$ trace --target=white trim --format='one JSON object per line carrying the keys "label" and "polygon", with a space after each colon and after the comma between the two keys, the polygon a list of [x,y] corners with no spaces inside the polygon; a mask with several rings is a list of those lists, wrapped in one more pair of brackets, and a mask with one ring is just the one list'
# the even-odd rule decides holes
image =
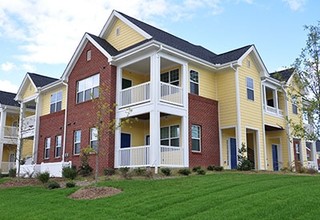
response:
{"label": "white trim", "polygon": [[25,84],[28,78],[29,80],[36,91],[36,94],[38,89],[31,78],[29,74],[29,72],[27,72],[21,84],[20,85],[18,90],[14,99],[16,101],[22,101],[22,97],[21,95],[23,94],[20,94],[23,90],[26,85]]}
{"label": "white trim", "polygon": [[63,83],[66,87],[65,93],[66,93],[65,103],[65,107],[64,124],[63,138],[62,149],[62,153],[61,158],[62,158],[61,162],[64,162],[65,158],[65,150],[66,142],[67,126],[67,120],[68,104],[68,84],[64,82]]}
{"label": "white trim", "polygon": [[[191,145],[191,151],[197,153],[201,153],[202,149],[202,145],[201,147],[202,143],[201,144],[202,140],[202,126],[197,124],[191,124],[191,143],[193,139],[198,140],[199,140],[199,150],[193,150],[192,147],[192,142]],[[199,128],[199,138],[193,138],[192,135],[192,127],[195,126]]]}
{"label": "white trim", "polygon": [[266,136],[265,123],[265,119],[264,115],[265,111],[264,107],[266,104],[266,100],[265,95],[266,97],[265,90],[264,81],[262,81],[264,80],[260,81],[260,92],[263,97],[262,98],[261,106],[262,124],[262,133],[263,141],[264,159],[264,170],[267,170],[267,157]]}
{"label": "white trim", "polygon": [[[255,139],[256,142],[254,146],[255,149],[254,149],[254,153],[256,153],[255,151],[256,149],[257,151],[257,161],[255,161],[255,165],[257,165],[257,169],[260,170],[261,170],[260,153],[260,130],[256,128],[248,126],[245,126],[246,132],[247,135],[247,129],[249,129],[255,131],[256,139],[255,137],[256,141]],[[246,141],[246,145],[248,148],[247,143],[247,138]],[[256,160],[255,156],[254,159],[255,160]]]}
{"label": "white trim", "polygon": [[242,135],[241,118],[240,100],[239,76],[238,68],[235,69],[231,66],[235,71],[235,78],[236,98],[236,102],[237,120],[237,127],[236,131],[237,145],[237,149],[239,149],[241,148],[242,140]]}

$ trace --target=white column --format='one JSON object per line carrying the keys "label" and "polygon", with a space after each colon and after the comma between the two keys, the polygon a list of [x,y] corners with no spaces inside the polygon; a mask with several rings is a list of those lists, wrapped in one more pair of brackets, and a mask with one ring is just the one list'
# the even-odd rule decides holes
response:
{"label": "white column", "polygon": [[182,140],[183,158],[183,166],[185,167],[189,167],[189,133],[189,123],[188,118],[187,116],[183,116],[181,119],[181,130]]}
{"label": "white column", "polygon": [[314,140],[312,143],[311,149],[312,148],[311,150],[313,161],[315,165],[315,169],[319,170],[317,169],[320,169],[318,167],[317,158],[316,143]]}
{"label": "white column", "polygon": [[278,115],[279,115],[278,102],[278,97],[277,90],[274,90],[274,103],[275,101],[274,105],[276,109]]}
{"label": "white column", "polygon": [[[119,112],[118,114],[120,102],[121,98],[120,96],[120,92],[122,88],[122,68],[120,67],[117,68],[116,85],[116,108],[115,121],[116,125],[119,125],[120,123]],[[121,142],[121,127],[116,126],[118,127],[115,131],[115,137],[114,156],[114,166],[115,168],[119,168],[120,164],[120,158],[119,154]]]}
{"label": "white column", "polygon": [[0,110],[0,118],[1,116],[0,121],[0,169],[1,169],[3,154],[3,145],[4,139],[3,141],[4,137],[4,131],[5,127],[4,129],[6,118],[6,112],[2,107]]}
{"label": "white column", "polygon": [[36,104],[35,121],[34,137],[33,144],[33,161],[35,164],[37,163],[38,147],[39,128],[40,122],[39,124],[41,113],[42,105],[40,97],[40,95],[38,95],[38,96],[35,100]]}
{"label": "white column", "polygon": [[[23,123],[25,112],[25,104],[21,102],[20,105],[19,122],[19,131],[17,143],[17,154],[16,158],[17,158],[16,162],[16,166],[17,168],[20,167],[19,164],[19,159],[20,159],[23,147],[22,131],[23,127]],[[17,171],[18,172],[19,172],[18,168]]]}

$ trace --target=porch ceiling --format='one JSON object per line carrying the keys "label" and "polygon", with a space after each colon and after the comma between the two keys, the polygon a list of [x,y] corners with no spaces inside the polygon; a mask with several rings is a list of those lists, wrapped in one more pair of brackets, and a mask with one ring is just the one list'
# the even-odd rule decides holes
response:
{"label": "porch ceiling", "polygon": [[284,128],[280,126],[276,127],[277,126],[265,125],[265,130],[268,131],[273,131],[284,130]]}

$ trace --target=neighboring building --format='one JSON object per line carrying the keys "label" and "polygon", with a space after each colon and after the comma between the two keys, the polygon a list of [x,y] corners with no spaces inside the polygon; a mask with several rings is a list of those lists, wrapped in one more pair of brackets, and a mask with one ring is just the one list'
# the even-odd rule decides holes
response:
{"label": "neighboring building", "polygon": [[[305,165],[316,165],[315,145],[291,136],[291,130],[285,118],[298,122],[303,121],[296,97],[287,97],[295,84],[296,75],[293,68],[272,74],[268,72],[254,45],[250,45],[221,54],[216,54],[200,46],[195,45],[117,11],[113,11],[99,35],[85,34],[60,79],[55,79],[28,73],[19,90],[17,98],[23,104],[21,108],[24,116],[24,104],[34,104],[34,129],[21,137],[33,140],[33,161],[51,171],[69,162],[76,166],[80,165],[79,155],[82,148],[89,146],[95,148],[97,144],[97,103],[93,100],[103,94],[107,91],[108,95],[102,98],[111,106],[116,103],[113,113],[109,111],[104,123],[111,123],[114,119],[117,125],[128,119],[139,119],[131,125],[125,124],[113,132],[101,134],[99,146],[100,171],[107,167],[184,167],[220,165],[227,169],[236,169],[238,162],[238,149],[244,144],[247,148],[247,155],[257,170],[278,170],[284,167],[288,167],[299,161]],[[94,159],[96,155],[91,154],[90,162],[94,168]]]}

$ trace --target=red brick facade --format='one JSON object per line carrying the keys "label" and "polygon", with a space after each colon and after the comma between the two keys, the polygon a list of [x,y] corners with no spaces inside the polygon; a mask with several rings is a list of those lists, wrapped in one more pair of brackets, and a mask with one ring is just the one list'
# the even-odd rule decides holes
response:
{"label": "red brick facade", "polygon": [[[38,142],[37,163],[46,162],[61,162],[62,158],[62,155],[59,156],[60,157],[55,157],[56,136],[61,135],[62,137],[62,143],[63,145],[64,125],[65,110],[61,111],[46,115],[40,117],[39,136]],[[48,159],[44,159],[45,149],[45,139],[51,137],[51,141],[49,157]],[[62,154],[62,151],[63,146],[61,146],[61,154]]]}
{"label": "red brick facade", "polygon": [[[98,73],[100,74],[100,86],[105,86],[108,92],[108,96],[105,99],[107,103],[115,103],[116,81],[116,67],[109,65],[108,60],[95,46],[88,42],[75,65],[68,79],[68,95],[67,128],[66,151],[67,156],[64,160],[73,162],[71,163],[79,168],[80,162],[79,155],[74,155],[74,131],[81,130],[81,149],[90,145],[90,129],[96,125],[97,121],[97,107],[96,109],[97,102],[92,101],[88,101],[77,104],[76,101],[76,97],[77,81],[87,78]],[[101,137],[101,144],[99,149],[100,151],[99,170],[101,173],[103,169],[107,167],[114,167],[114,134],[112,134]],[[95,168],[95,155],[90,155],[90,166]],[[91,60],[87,61],[86,56],[86,52],[91,49]],[[109,115],[107,122],[114,119],[114,112]]]}
{"label": "red brick facade", "polygon": [[[189,167],[200,166],[206,167],[209,165],[220,165],[219,135],[218,110],[218,102],[214,100],[208,99],[197,95],[189,94]],[[194,125],[199,125],[201,128],[201,152],[192,152],[192,139],[191,126]]]}

